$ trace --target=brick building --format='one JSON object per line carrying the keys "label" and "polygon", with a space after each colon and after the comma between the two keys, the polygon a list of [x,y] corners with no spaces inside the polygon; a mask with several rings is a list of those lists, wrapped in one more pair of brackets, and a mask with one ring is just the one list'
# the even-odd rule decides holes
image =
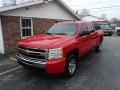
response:
{"label": "brick building", "polygon": [[16,5],[0,8],[0,53],[5,54],[14,53],[16,51],[17,43],[20,39],[35,35],[40,34],[44,32],[44,30],[46,30],[57,21],[60,20],[79,20],[79,18],[65,3],[61,0],[48,0],[46,4],[46,0],[37,0],[37,1],[26,3],[24,3]]}

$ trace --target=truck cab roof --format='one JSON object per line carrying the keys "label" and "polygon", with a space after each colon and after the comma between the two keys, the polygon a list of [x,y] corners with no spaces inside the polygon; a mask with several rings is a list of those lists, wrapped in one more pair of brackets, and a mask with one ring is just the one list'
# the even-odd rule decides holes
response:
{"label": "truck cab roof", "polygon": [[92,21],[63,21],[61,22],[57,22],[60,23],[75,23],[75,24],[88,23]]}

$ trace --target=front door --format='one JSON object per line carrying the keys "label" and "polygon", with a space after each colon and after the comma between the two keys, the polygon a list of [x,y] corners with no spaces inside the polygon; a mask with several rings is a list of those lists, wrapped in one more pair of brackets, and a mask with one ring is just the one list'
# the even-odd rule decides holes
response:
{"label": "front door", "polygon": [[[86,54],[90,49],[91,46],[90,41],[90,36],[88,35],[82,35],[84,36],[80,36],[79,39],[79,50],[82,55]],[[86,23],[84,23],[80,25],[80,34],[82,34],[82,32],[87,31],[88,31],[88,28]]]}

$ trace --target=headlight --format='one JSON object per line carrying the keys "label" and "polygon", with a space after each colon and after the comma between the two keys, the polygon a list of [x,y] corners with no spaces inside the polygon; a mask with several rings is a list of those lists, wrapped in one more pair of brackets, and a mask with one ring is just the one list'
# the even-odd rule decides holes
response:
{"label": "headlight", "polygon": [[63,58],[63,49],[61,48],[57,48],[55,49],[49,49],[48,52],[48,60],[56,59],[60,59]]}

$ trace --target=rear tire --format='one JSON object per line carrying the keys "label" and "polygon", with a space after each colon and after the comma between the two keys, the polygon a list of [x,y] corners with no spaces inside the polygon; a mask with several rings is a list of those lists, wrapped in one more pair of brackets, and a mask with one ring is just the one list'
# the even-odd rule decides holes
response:
{"label": "rear tire", "polygon": [[99,45],[95,47],[95,52],[97,52],[97,53],[101,51],[102,49],[102,43],[103,42],[99,43]]}
{"label": "rear tire", "polygon": [[73,54],[69,54],[71,55],[68,55],[66,63],[65,72],[65,76],[67,77],[71,77],[75,74],[77,65],[76,66],[76,61],[77,57]]}

